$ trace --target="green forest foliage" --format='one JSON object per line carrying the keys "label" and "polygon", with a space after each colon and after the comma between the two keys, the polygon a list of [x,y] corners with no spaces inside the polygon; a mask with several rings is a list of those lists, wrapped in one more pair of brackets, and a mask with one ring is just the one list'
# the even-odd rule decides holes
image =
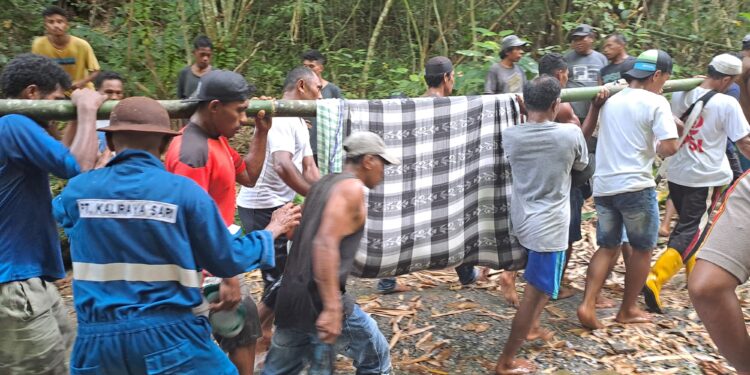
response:
{"label": "green forest foliage", "polygon": [[[530,77],[536,74],[535,59],[548,52],[568,50],[566,34],[579,23],[591,24],[603,35],[618,31],[628,37],[630,53],[636,55],[647,48],[661,48],[670,53],[678,64],[676,77],[703,73],[707,62],[716,54],[739,49],[741,39],[750,28],[750,0],[331,0],[4,0],[0,13],[0,68],[16,55],[29,51],[33,37],[44,34],[41,10],[52,4],[64,7],[72,14],[70,33],[85,39],[92,45],[103,69],[117,71],[127,78],[126,89],[128,95],[144,95],[159,99],[174,98],[177,75],[180,69],[191,62],[192,39],[204,33],[214,40],[214,67],[238,71],[259,88],[259,94],[279,97],[285,74],[300,62],[299,55],[308,48],[320,49],[329,59],[324,76],[340,86],[348,98],[385,98],[396,91],[417,97],[425,91],[422,73],[424,63],[430,56],[447,55],[456,63],[456,95],[480,94],[487,69],[498,57],[500,38],[513,32],[533,43],[521,64]],[[64,187],[66,181],[52,178],[51,189],[55,195]],[[61,232],[63,252],[68,258],[68,241]]]}
{"label": "green forest foliage", "polygon": [[71,33],[90,41],[103,69],[120,72],[126,77],[128,94],[149,96],[162,99],[174,98],[177,72],[190,61],[192,38],[205,33],[215,42],[215,67],[239,71],[257,86],[261,94],[278,96],[285,73],[299,63],[299,55],[307,48],[318,48],[328,56],[325,77],[341,86],[348,98],[384,98],[395,91],[413,96],[421,94],[425,88],[421,76],[424,61],[431,56],[447,55],[457,64],[457,94],[479,94],[488,66],[498,59],[498,45],[502,36],[514,32],[533,43],[522,65],[531,76],[536,68],[533,60],[547,52],[567,50],[567,32],[581,22],[592,24],[603,35],[618,31],[629,37],[631,55],[653,46],[668,51],[679,65],[678,76],[699,74],[714,54],[738,50],[742,36],[750,30],[749,0],[332,0],[189,0],[179,1],[133,0],[6,0],[0,12],[0,67],[16,54],[29,51],[32,37],[43,34],[41,11],[48,4],[62,5],[72,13]]}

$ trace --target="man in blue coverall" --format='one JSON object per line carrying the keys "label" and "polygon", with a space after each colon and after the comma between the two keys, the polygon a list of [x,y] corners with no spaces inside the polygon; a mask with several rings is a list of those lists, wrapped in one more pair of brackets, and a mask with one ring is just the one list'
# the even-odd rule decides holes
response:
{"label": "man in blue coverall", "polygon": [[118,103],[110,118],[110,125],[99,130],[107,132],[107,146],[117,154],[105,167],[74,178],[53,202],[54,215],[71,239],[71,255],[73,262],[73,290],[79,328],[71,360],[71,372],[75,374],[180,374],[184,373],[237,374],[237,370],[212,340],[207,318],[193,315],[191,309],[201,303],[200,286],[200,270],[205,269],[218,277],[230,277],[259,267],[274,266],[273,239],[299,224],[300,208],[288,205],[276,211],[265,230],[255,231],[245,236],[235,236],[229,232],[212,198],[192,180],[167,172],[159,158],[166,149],[171,138],[180,133],[170,129],[169,115],[156,101],[143,97],[131,97]]}
{"label": "man in blue coverall", "polygon": [[[67,353],[73,339],[74,329],[53,281],[65,277],[58,235],[51,212],[49,174],[62,178],[70,178],[93,167],[97,153],[97,141],[95,128],[96,112],[105,97],[89,89],[73,91],[72,99],[77,108],[77,129],[68,129],[71,141],[69,149],[50,135],[56,133],[55,126],[23,115],[11,114],[0,118],[0,338],[0,374],[67,374]],[[64,92],[70,85],[70,78],[56,62],[38,55],[24,54],[18,56],[6,65],[0,77],[0,87],[6,97],[14,99],[64,99]]]}

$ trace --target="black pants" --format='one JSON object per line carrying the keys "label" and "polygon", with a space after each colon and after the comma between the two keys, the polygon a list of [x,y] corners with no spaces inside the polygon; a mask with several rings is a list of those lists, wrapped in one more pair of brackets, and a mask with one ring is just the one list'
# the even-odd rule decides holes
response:
{"label": "black pants", "polygon": [[[270,222],[272,214],[272,213],[281,206],[265,209],[254,209],[238,207],[238,211],[243,228],[246,233],[257,230],[263,230]],[[274,241],[275,259],[276,266],[272,269],[262,270],[264,284],[264,288],[267,289],[277,280],[281,277],[284,271],[287,257],[287,246],[288,240],[286,236],[281,235]]]}
{"label": "black pants", "polygon": [[710,216],[718,201],[723,191],[723,187],[689,187],[669,182],[669,187],[670,195],[679,216],[678,222],[675,226],[670,236],[668,247],[673,248],[682,254],[683,261],[686,262],[694,255],[698,248],[699,240],[709,223]]}

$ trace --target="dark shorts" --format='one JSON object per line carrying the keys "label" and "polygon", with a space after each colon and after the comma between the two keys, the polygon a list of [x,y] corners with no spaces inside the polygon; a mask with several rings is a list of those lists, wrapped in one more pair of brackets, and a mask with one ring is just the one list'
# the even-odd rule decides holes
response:
{"label": "dark shorts", "polygon": [[527,264],[524,273],[524,277],[527,282],[553,299],[557,299],[560,288],[563,270],[565,263],[565,250],[549,252],[539,252],[527,249],[528,255]]}
{"label": "dark shorts", "polygon": [[571,212],[570,215],[569,234],[568,243],[570,244],[581,240],[582,238],[581,228],[582,220],[582,207],[584,203],[583,191],[578,187],[572,186],[570,194],[570,208]]}
{"label": "dark shorts", "polygon": [[[270,222],[272,214],[275,210],[282,206],[264,209],[254,209],[238,207],[238,211],[243,228],[246,233],[257,230],[263,230]],[[265,288],[269,288],[274,282],[280,278],[284,270],[287,257],[287,247],[288,239],[283,234],[274,241],[275,259],[276,266],[273,269],[261,270]]]}
{"label": "dark shorts", "polygon": [[241,303],[244,307],[246,312],[245,325],[238,335],[230,338],[225,338],[214,333],[214,337],[221,348],[226,352],[231,352],[240,347],[246,347],[254,344],[262,334],[257,307],[248,288],[244,286],[242,288],[242,299]]}
{"label": "dark shorts", "polygon": [[610,196],[603,196],[595,197],[596,210],[598,218],[597,227],[597,242],[601,247],[616,248],[623,242],[623,229],[627,233],[627,237],[632,248],[636,250],[651,251],[657,244],[660,220],[655,188],[647,188],[639,191],[622,193]]}
{"label": "dark shorts", "polygon": [[709,223],[710,216],[721,196],[724,187],[689,187],[669,182],[670,195],[678,214],[678,221],[670,235],[668,247],[673,248],[682,254],[683,261],[686,261],[692,257],[697,250],[697,244],[699,239],[705,230]]}

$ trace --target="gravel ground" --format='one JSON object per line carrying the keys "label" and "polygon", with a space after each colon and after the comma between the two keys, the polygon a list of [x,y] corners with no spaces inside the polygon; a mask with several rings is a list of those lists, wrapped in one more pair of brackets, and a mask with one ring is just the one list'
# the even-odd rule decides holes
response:
{"label": "gravel ground", "polygon": [[[549,303],[542,318],[542,325],[556,333],[551,343],[538,341],[524,344],[519,355],[536,362],[540,373],[567,374],[609,374],[613,373],[668,374],[733,373],[712,343],[689,302],[684,271],[680,273],[665,286],[662,295],[666,310],[664,315],[655,314],[653,324],[625,325],[614,322],[617,308],[600,309],[597,314],[607,327],[593,332],[582,328],[576,318],[576,310],[582,298],[586,268],[595,247],[595,216],[584,223],[584,239],[576,244],[568,275],[573,286],[579,290],[573,297]],[[477,374],[490,372],[507,338],[515,309],[505,302],[499,290],[497,273],[490,277],[490,282],[469,287],[461,287],[453,271],[427,272],[399,277],[401,282],[410,286],[412,291],[400,294],[383,296],[376,293],[376,280],[353,279],[349,291],[356,296],[365,310],[373,314],[386,338],[391,341],[394,366],[398,373],[445,374]],[[622,294],[624,267],[621,261],[604,287],[605,295],[619,302]],[[746,321],[750,321],[750,288],[743,286],[738,292],[745,308]],[[405,316],[394,326],[396,319],[390,309],[414,311],[414,315]],[[516,285],[520,294],[525,284],[520,276]],[[417,342],[426,335],[430,335],[427,344]],[[394,330],[401,333],[399,340],[394,340]],[[423,282],[438,279],[435,286]],[[462,311],[451,315],[440,314]],[[663,243],[655,255],[664,248]]]}
{"label": "gravel ground", "polygon": [[[543,326],[555,332],[552,342],[535,341],[524,344],[519,355],[536,362],[540,373],[565,374],[624,374],[628,373],[651,374],[729,374],[734,372],[717,352],[689,302],[684,273],[679,274],[663,289],[662,298],[667,309],[665,315],[655,315],[655,323],[624,326],[613,321],[617,308],[599,310],[598,315],[607,328],[592,332],[582,328],[578,322],[575,311],[581,300],[587,263],[596,246],[594,237],[595,215],[589,213],[583,225],[584,239],[576,244],[568,275],[573,287],[580,291],[569,299],[551,302],[542,317]],[[452,270],[425,271],[399,277],[400,282],[413,288],[408,292],[383,296],[376,292],[376,280],[350,278],[348,291],[358,299],[363,309],[373,315],[385,336],[392,344],[392,360],[396,374],[483,374],[490,373],[508,335],[515,309],[504,301],[498,286],[499,271],[492,271],[489,282],[462,288]],[[621,297],[624,268],[621,261],[605,285],[604,294],[618,302]],[[745,313],[746,321],[750,321],[750,288],[746,285],[738,289]],[[260,275],[258,271],[245,275],[256,294],[261,292]],[[355,373],[349,361],[340,356],[337,367],[342,374]],[[69,282],[63,280],[59,285],[66,304],[72,305]],[[522,294],[524,285],[523,278],[519,276],[516,289]],[[590,202],[584,210],[591,212]],[[653,258],[664,248],[663,243]]]}

